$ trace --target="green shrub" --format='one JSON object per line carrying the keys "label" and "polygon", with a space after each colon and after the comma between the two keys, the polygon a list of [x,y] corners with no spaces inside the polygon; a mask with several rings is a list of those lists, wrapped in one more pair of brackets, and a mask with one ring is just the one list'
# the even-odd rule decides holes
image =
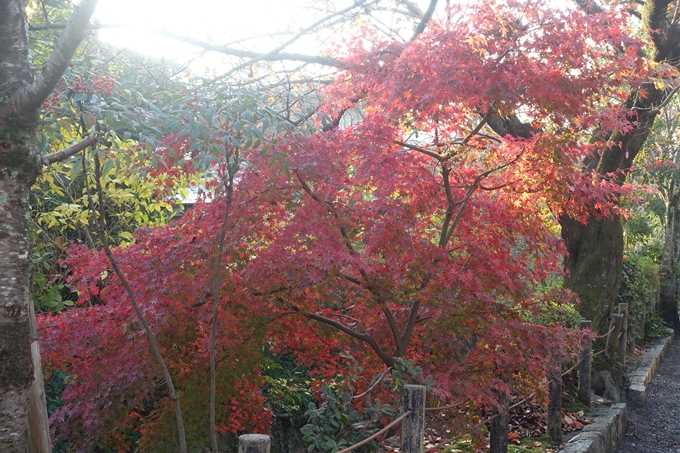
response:
{"label": "green shrub", "polygon": [[659,266],[655,264],[652,258],[642,255],[632,255],[623,259],[622,274],[622,283],[617,298],[617,303],[627,303],[629,308],[628,328],[629,338],[636,339],[641,339],[645,336],[644,320],[647,314],[647,304],[651,297],[658,289],[660,283],[659,276]]}

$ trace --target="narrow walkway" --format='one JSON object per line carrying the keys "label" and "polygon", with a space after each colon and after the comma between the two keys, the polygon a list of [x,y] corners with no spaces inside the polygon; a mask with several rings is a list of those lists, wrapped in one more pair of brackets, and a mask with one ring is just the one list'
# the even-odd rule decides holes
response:
{"label": "narrow walkway", "polygon": [[652,382],[646,388],[646,403],[644,407],[630,409],[628,427],[622,443],[616,453],[680,453],[680,339],[676,337]]}

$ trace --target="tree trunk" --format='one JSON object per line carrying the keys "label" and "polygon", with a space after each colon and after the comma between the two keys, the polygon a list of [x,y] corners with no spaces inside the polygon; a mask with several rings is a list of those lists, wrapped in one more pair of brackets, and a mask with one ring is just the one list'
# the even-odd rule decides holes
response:
{"label": "tree trunk", "polygon": [[584,319],[592,320],[592,329],[599,332],[607,332],[609,316],[612,312],[621,281],[621,273],[623,249],[623,233],[621,220],[617,218],[599,220],[591,219],[585,225],[569,217],[563,217],[560,221],[562,228],[562,236],[567,249],[567,256],[565,262],[569,274],[565,280],[565,286],[579,295],[581,302],[579,311]]}
{"label": "tree trunk", "polygon": [[[40,157],[37,150],[36,133],[40,109],[67,67],[82,38],[98,0],[82,0],[74,8],[73,13],[38,78],[34,77],[29,59],[27,8],[27,0],[0,0],[0,452],[5,453],[25,453],[27,449],[27,431],[29,404],[34,377],[40,375],[39,361],[32,357],[32,347],[38,354],[36,333],[31,330],[31,300],[29,296],[29,261],[30,245],[28,232],[29,198],[30,189],[40,171]],[[36,413],[38,422],[31,429],[32,436],[45,430],[43,414],[44,398],[38,398],[41,391],[38,384],[35,388],[33,402],[42,407]]]}
{"label": "tree trunk", "polygon": [[35,153],[35,133],[37,125],[37,110],[25,115],[16,110],[16,105],[10,101],[12,95],[34,80],[28,64],[28,43],[26,33],[25,0],[0,0],[0,79],[0,396],[0,450],[9,453],[22,453],[26,452],[27,432],[27,419],[31,387],[34,379],[34,369],[31,355],[29,273],[28,201],[30,189],[38,172],[38,162]]}
{"label": "tree trunk", "polygon": [[[30,188],[35,176],[36,165],[20,158],[30,139],[23,133],[11,138],[7,132],[7,121],[2,121],[0,127],[4,127],[4,133],[0,131],[0,311],[0,376],[0,450],[9,453],[25,453],[28,406],[30,391],[34,378],[34,371],[31,353],[30,318],[29,276],[28,201]],[[22,140],[18,137],[27,137]]]}
{"label": "tree trunk", "polygon": [[664,239],[664,246],[662,260],[662,265],[660,275],[659,310],[661,316],[665,323],[675,330],[680,330],[680,319],[678,316],[678,305],[676,297],[676,271],[674,262],[675,260],[675,215],[676,207],[673,203],[668,202],[666,207]]}

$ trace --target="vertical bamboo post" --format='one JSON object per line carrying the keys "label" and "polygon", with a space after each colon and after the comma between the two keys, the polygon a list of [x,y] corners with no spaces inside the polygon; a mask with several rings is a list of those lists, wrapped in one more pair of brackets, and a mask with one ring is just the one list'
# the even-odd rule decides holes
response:
{"label": "vertical bamboo post", "polygon": [[558,444],[562,444],[562,381],[560,369],[558,366],[548,377],[550,379],[548,383],[548,394],[549,398],[547,414],[547,431],[550,438],[553,443]]}
{"label": "vertical bamboo post", "polygon": [[606,350],[605,354],[608,359],[610,363],[613,363],[616,355],[616,351],[618,346],[618,340],[619,334],[621,330],[623,319],[623,314],[612,314],[610,322],[610,331],[606,341]]}
{"label": "vertical bamboo post", "polygon": [[404,419],[402,423],[402,453],[421,453],[424,446],[426,387],[417,385],[405,385],[403,392],[403,406],[405,412],[410,410],[411,414]]}
{"label": "vertical bamboo post", "polygon": [[28,451],[31,453],[52,453],[50,437],[49,421],[47,413],[46,399],[44,383],[42,371],[34,304],[33,300],[29,300],[29,327],[31,346],[31,356],[33,364],[33,369],[34,379],[29,398],[28,421]]}
{"label": "vertical bamboo post", "polygon": [[271,443],[270,436],[261,434],[247,434],[239,436],[238,453],[270,453]]}
{"label": "vertical bamboo post", "polygon": [[[589,408],[591,404],[591,378],[592,356],[592,341],[588,338],[583,340],[583,348],[581,352],[578,377],[579,375],[579,380],[578,399]],[[591,329],[592,321],[588,320],[582,320],[580,323],[580,329],[582,330]]]}
{"label": "vertical bamboo post", "polygon": [[506,393],[498,391],[497,393],[499,406],[494,409],[492,418],[489,429],[490,445],[489,453],[507,453],[508,449],[509,415],[510,398]]}
{"label": "vertical bamboo post", "polygon": [[622,316],[622,324],[620,333],[618,339],[617,353],[620,363],[625,367],[626,363],[627,345],[627,336],[628,324],[629,308],[627,303],[619,303],[619,312]]}

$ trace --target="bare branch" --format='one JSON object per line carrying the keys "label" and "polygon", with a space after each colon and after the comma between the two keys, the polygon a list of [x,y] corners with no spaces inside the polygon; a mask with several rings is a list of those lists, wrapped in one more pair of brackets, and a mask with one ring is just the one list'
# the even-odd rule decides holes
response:
{"label": "bare branch", "polygon": [[280,52],[276,54],[256,52],[232,48],[228,46],[216,45],[165,30],[160,30],[157,33],[203,49],[241,58],[247,58],[262,61],[280,61],[285,60],[296,61],[340,68],[344,68],[344,64],[339,60],[332,58],[320,56],[313,56],[295,53],[286,53]]}
{"label": "bare branch", "polygon": [[[253,58],[245,63],[238,65],[226,73],[214,80],[222,79],[258,61],[271,61],[270,59],[280,54],[280,52],[293,43],[326,22],[338,16],[340,16],[359,7],[364,6],[368,0],[358,0],[353,5],[335,12],[326,16],[307,27],[301,30],[291,38],[276,48],[258,57]],[[377,2],[377,0],[372,0],[367,6]]]}
{"label": "bare branch", "polygon": [[35,82],[17,91],[13,100],[19,111],[36,112],[52,91],[68,66],[83,38],[91,17],[95,10],[98,0],[82,0],[74,8],[73,12],[57,42],[54,50],[44,68],[42,73]]}
{"label": "bare branch", "polygon": [[394,143],[406,148],[416,151],[429,156],[438,160],[438,161],[442,160],[440,155],[420,147],[403,142],[394,139]]}
{"label": "bare branch", "polygon": [[84,139],[77,143],[67,148],[57,152],[46,155],[41,157],[41,163],[46,166],[56,162],[60,162],[67,159],[90,146],[94,146],[97,142],[98,138],[96,135],[89,135]]}
{"label": "bare branch", "polygon": [[[237,49],[226,45],[217,45],[166,30],[153,30],[154,33],[210,51],[216,52],[231,56],[242,58],[247,58],[256,61],[282,61],[286,60],[334,67],[344,69],[344,64],[340,61],[336,59],[328,57],[292,53],[276,52],[276,49],[266,53]],[[92,29],[109,28],[132,28],[124,25],[108,24],[93,24],[86,28]],[[30,26],[29,30],[33,31],[48,30],[47,26],[40,24]],[[69,24],[60,23],[50,24],[49,29],[63,28]],[[298,37],[293,37],[293,42]]]}

